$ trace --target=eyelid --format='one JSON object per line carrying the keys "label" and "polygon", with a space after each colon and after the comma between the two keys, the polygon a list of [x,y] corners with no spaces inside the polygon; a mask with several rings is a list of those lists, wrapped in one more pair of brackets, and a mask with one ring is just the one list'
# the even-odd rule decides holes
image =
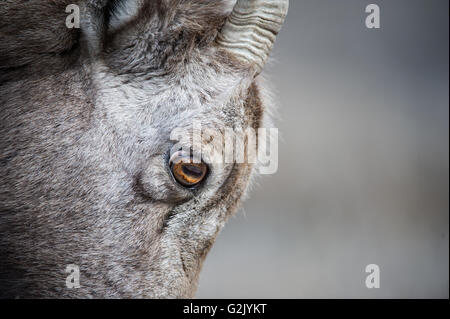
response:
{"label": "eyelid", "polygon": [[[184,151],[184,154],[182,150],[180,150],[175,152],[170,156],[169,161],[169,165],[176,164],[180,161],[181,161],[183,157],[186,157],[190,155],[185,152]],[[175,161],[178,159],[179,159],[179,161]]]}

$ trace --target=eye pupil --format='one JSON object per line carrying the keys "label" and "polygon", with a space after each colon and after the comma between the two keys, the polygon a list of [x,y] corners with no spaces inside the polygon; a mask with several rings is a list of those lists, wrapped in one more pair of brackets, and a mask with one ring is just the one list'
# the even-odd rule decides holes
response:
{"label": "eye pupil", "polygon": [[199,167],[192,165],[188,164],[184,164],[182,167],[182,170],[185,174],[190,175],[194,177],[200,178],[203,174],[203,170]]}

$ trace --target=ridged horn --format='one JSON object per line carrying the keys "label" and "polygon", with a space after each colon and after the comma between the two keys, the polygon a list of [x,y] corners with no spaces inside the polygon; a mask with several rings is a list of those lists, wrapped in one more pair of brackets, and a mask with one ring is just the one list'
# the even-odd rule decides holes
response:
{"label": "ridged horn", "polygon": [[221,31],[218,35],[216,41],[219,45],[232,54],[247,63],[254,66],[258,75],[261,72],[266,62],[275,41],[276,36],[280,30],[283,24],[288,11],[289,4],[289,0],[237,0],[232,12],[229,16]]}

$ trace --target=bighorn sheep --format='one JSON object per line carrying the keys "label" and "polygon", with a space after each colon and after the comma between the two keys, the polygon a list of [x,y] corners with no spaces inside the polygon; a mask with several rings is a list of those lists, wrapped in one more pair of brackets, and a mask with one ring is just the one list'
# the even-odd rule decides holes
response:
{"label": "bighorn sheep", "polygon": [[[188,128],[195,121],[221,132],[224,127],[241,128],[258,128],[263,126],[267,116],[259,76],[287,12],[288,0],[238,0],[235,6],[233,1],[187,0],[96,0],[76,1],[6,0],[0,6],[0,297],[39,297],[86,298],[133,297],[160,298],[194,296],[202,262],[224,223],[235,211],[245,192],[254,168],[253,163],[206,164],[203,152],[196,164],[175,147],[170,133],[177,127]],[[73,3],[80,7],[81,20],[80,29],[66,27],[66,7]],[[78,265],[80,272],[80,288],[66,288],[66,267],[70,264]]]}

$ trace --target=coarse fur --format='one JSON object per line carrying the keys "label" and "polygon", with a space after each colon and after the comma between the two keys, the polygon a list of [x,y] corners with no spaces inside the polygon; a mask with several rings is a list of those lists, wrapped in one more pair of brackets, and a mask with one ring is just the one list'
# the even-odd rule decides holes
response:
{"label": "coarse fur", "polygon": [[[194,121],[215,129],[261,127],[266,115],[261,96],[261,85],[248,67],[216,46],[214,39],[224,23],[233,1],[187,0],[163,0],[77,1],[82,13],[81,29],[68,29],[65,24],[67,14],[64,8],[74,0],[8,0],[0,2],[0,195],[0,297],[7,298],[174,298],[194,296],[203,260],[225,222],[237,210],[254,170],[253,164],[211,165],[208,177],[200,187],[192,190],[181,187],[171,177],[167,161],[174,142],[169,136],[176,127],[190,127]],[[66,288],[66,267],[69,263],[80,266],[80,288]]]}

